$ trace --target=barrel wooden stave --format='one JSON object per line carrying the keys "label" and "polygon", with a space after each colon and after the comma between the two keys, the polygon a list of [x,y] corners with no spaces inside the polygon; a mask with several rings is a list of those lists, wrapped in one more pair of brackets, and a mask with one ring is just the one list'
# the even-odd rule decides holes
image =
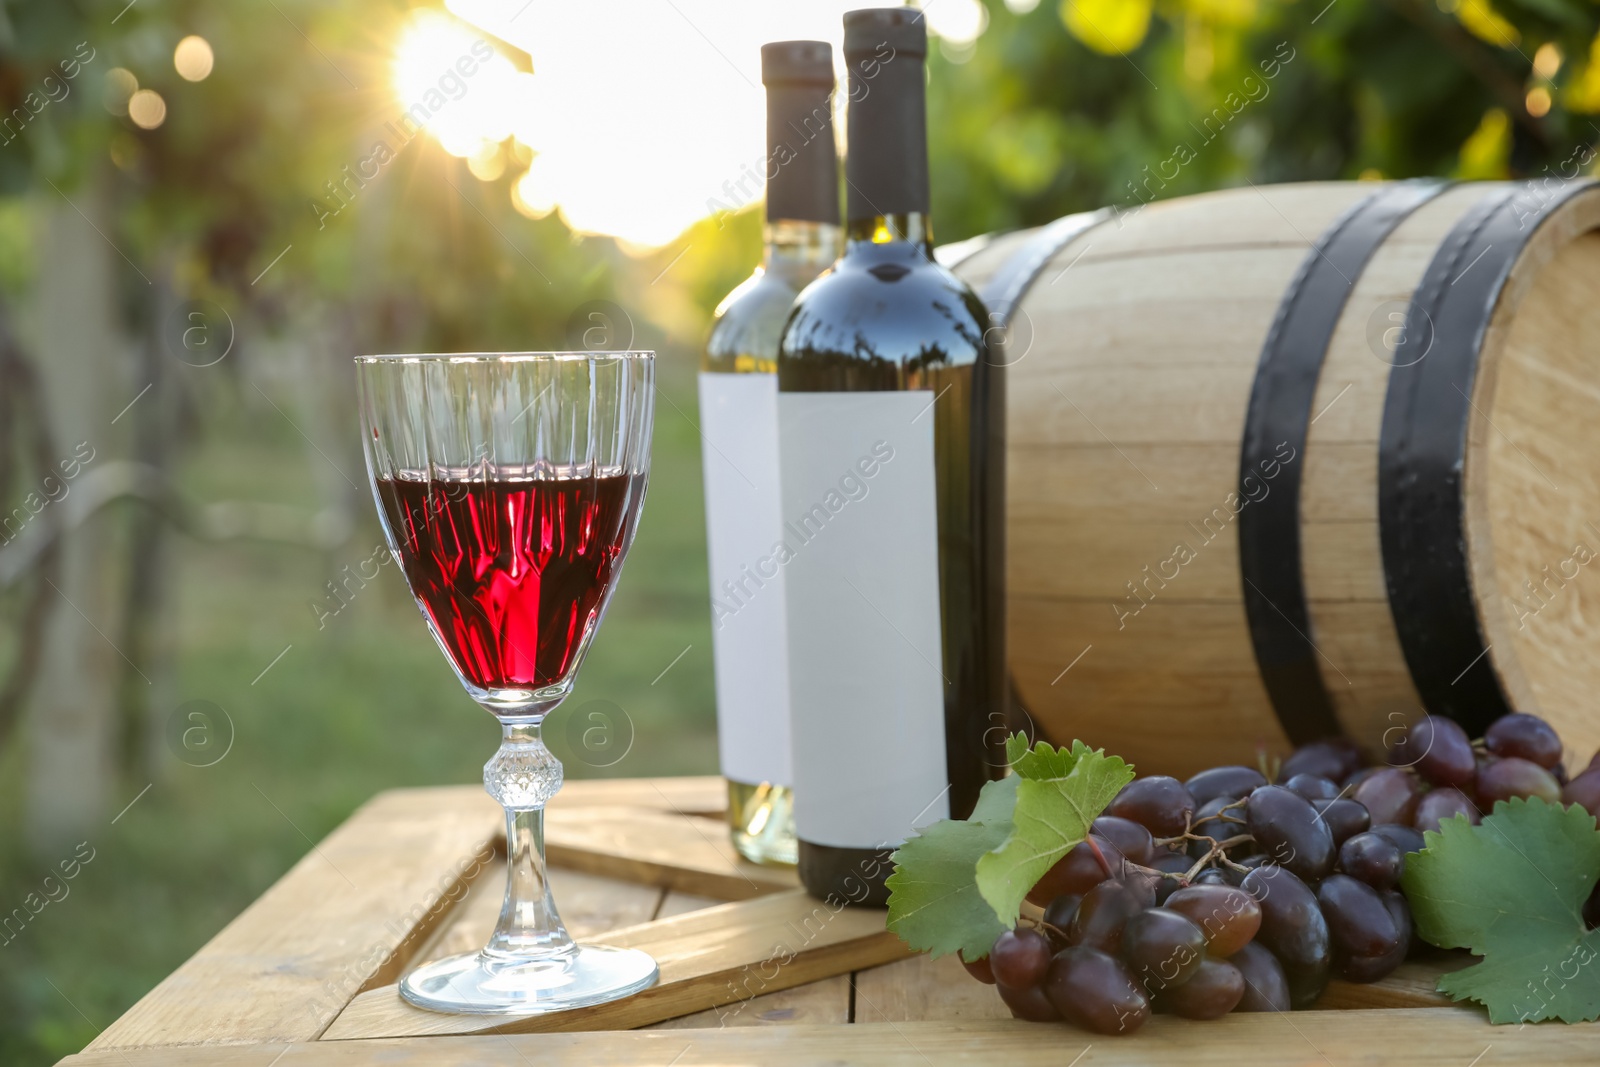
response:
{"label": "barrel wooden stave", "polygon": [[1317,644],[1327,657],[1319,666],[1341,723],[1354,738],[1376,751],[1387,747],[1383,735],[1425,713],[1403,655],[1388,601],[1378,515],[1379,440],[1392,360],[1392,344],[1387,361],[1374,348],[1370,324],[1375,313],[1394,326],[1387,312],[1402,313],[1440,245],[1463,215],[1500,183],[1472,183],[1447,190],[1405,219],[1375,253],[1357,280],[1328,345],[1312,411],[1327,413],[1307,429],[1307,475],[1302,491],[1303,576]]}
{"label": "barrel wooden stave", "polygon": [[[1589,192],[1539,232],[1517,264],[1496,309],[1483,349],[1490,372],[1477,391],[1484,395],[1469,427],[1465,495],[1467,540],[1489,654],[1514,705],[1546,714],[1568,745],[1568,759],[1581,767],[1600,744],[1600,670],[1596,637],[1600,629],[1600,461],[1599,432],[1573,433],[1574,428],[1600,428],[1600,389],[1594,384],[1595,340],[1600,333],[1600,221],[1600,193]],[[1539,611],[1523,616],[1525,581],[1541,585],[1545,567],[1558,574],[1579,543],[1594,557],[1589,564],[1572,563],[1573,578],[1552,591],[1545,585]]]}
{"label": "barrel wooden stave", "polygon": [[[1013,318],[1013,334],[1030,342],[1009,368],[1007,585],[1011,664],[1022,703],[1051,737],[1106,745],[1150,771],[1184,774],[1215,763],[1248,760],[1252,746],[1282,753],[1289,746],[1259,673],[1241,594],[1237,518],[1203,541],[1194,522],[1237,494],[1243,421],[1267,332],[1311,244],[1374,186],[1322,183],[1231,191],[1158,204],[1095,226],[1055,253]],[[1585,192],[1535,235],[1498,302],[1472,400],[1504,412],[1515,428],[1507,435],[1476,416],[1469,425],[1467,512],[1473,579],[1497,671],[1516,704],[1548,715],[1585,760],[1600,736],[1600,716],[1582,713],[1576,698],[1600,680],[1556,665],[1581,663],[1598,602],[1573,583],[1526,631],[1507,631],[1507,560],[1524,569],[1570,539],[1584,504],[1600,504],[1600,452],[1582,469],[1579,493],[1542,500],[1508,458],[1535,454],[1571,466],[1575,419],[1600,426],[1600,387],[1583,387],[1581,356],[1551,359],[1547,349],[1597,334],[1600,314],[1583,307],[1600,276],[1600,238],[1573,239],[1592,227]],[[1496,186],[1480,183],[1448,189],[1401,221],[1357,276],[1328,346],[1304,446],[1293,461],[1301,464],[1302,567],[1317,664],[1343,729],[1373,749],[1421,711],[1388,603],[1378,522],[1378,446],[1391,366],[1369,337],[1374,316],[1404,306],[1451,228]],[[1026,233],[999,238],[959,268],[979,284],[1027,242]],[[1561,255],[1562,284],[1534,283],[1542,243]],[[1181,543],[1194,552],[1172,575],[1173,548]],[[1496,353],[1504,346],[1516,375],[1498,374]],[[1508,520],[1533,499],[1535,516]],[[1600,553],[1600,527],[1586,541]]]}

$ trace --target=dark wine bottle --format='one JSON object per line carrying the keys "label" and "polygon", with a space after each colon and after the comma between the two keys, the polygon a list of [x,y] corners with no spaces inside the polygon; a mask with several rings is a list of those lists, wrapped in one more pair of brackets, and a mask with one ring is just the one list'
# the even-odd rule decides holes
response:
{"label": "dark wine bottle", "polygon": [[917,829],[940,818],[970,815],[982,784],[1003,769],[1004,664],[1001,602],[1003,381],[986,348],[987,313],[972,289],[932,258],[924,87],[925,29],[916,8],[853,11],[845,16],[845,55],[849,72],[846,247],[840,259],[799,295],[780,339],[778,365],[780,455],[787,548],[786,581],[792,747],[800,879],[811,893],[848,902],[882,904],[890,852]]}
{"label": "dark wine bottle", "polygon": [[784,41],[762,46],[762,78],[767,90],[766,242],[763,263],[717,307],[699,381],[705,493],[712,596],[714,669],[721,767],[728,784],[730,833],[737,851],[754,862],[795,863],[782,563],[775,547],[782,539],[777,438],[776,362],[779,336],[796,294],[837,256],[840,245],[838,168],[831,108],[835,79],[831,46],[820,41]]}

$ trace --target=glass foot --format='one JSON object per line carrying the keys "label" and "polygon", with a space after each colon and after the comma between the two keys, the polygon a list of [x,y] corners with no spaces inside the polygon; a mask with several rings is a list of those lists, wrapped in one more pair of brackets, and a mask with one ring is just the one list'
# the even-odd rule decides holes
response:
{"label": "glass foot", "polygon": [[532,1015],[597,1004],[624,997],[654,985],[659,974],[656,962],[643,951],[595,945],[577,945],[569,952],[533,960],[495,955],[483,952],[455,956],[424,965],[402,978],[399,991],[408,1002],[423,1008],[446,1013]]}

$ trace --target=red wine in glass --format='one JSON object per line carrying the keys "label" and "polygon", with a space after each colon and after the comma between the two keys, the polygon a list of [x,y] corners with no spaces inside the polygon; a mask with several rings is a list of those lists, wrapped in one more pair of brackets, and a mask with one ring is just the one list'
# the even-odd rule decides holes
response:
{"label": "red wine in glass", "polygon": [[563,681],[596,628],[620,569],[638,510],[634,496],[644,490],[642,477],[621,475],[449,481],[402,478],[376,479],[377,492],[408,582],[441,645],[462,677],[481,691],[540,689]]}

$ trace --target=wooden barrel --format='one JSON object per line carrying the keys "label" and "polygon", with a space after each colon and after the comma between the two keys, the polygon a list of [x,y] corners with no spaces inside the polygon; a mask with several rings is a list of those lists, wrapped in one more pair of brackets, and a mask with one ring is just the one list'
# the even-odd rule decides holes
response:
{"label": "wooden barrel", "polygon": [[1428,712],[1452,715],[1474,735],[1508,709],[1543,715],[1585,763],[1600,735],[1600,186],[1552,181],[1529,183],[1319,183],[1247,188],[1080,216],[969,248],[957,268],[1007,318],[1007,583],[1009,660],[1021,705],[1044,737],[1103,745],[1152,773],[1184,774],[1341,732],[1380,752],[1390,731]]}

